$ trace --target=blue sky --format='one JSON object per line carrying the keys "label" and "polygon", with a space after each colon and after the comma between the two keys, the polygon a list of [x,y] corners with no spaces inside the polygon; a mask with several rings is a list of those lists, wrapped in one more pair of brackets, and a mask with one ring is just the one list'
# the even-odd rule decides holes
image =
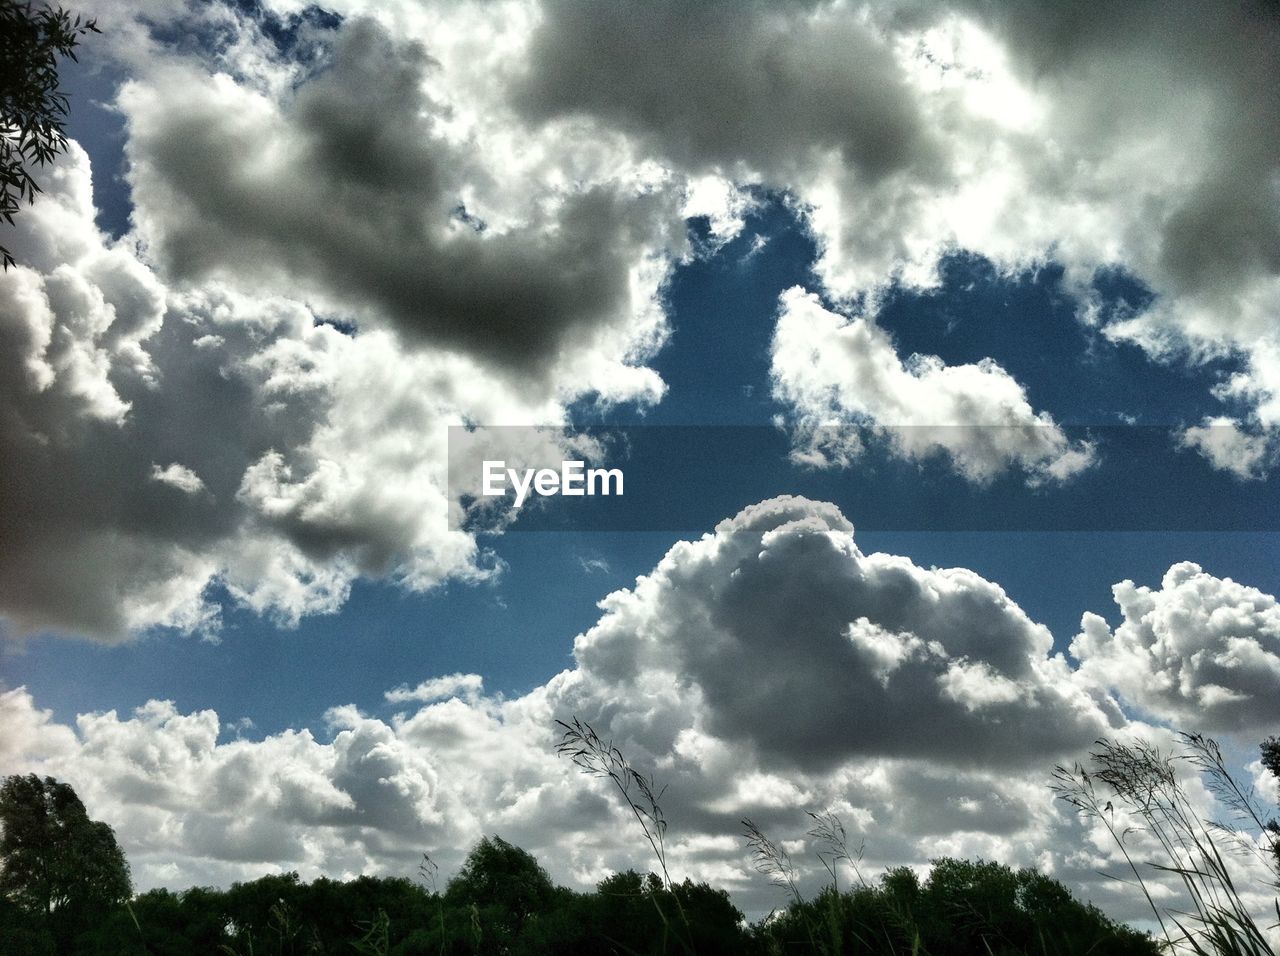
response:
{"label": "blue sky", "polygon": [[[799,838],[805,809],[833,806],[877,835],[871,865],[923,864],[940,851],[1045,865],[1127,917],[1141,912],[1095,878],[1105,859],[1073,856],[1083,826],[1040,800],[1052,764],[1078,756],[1100,733],[1167,736],[1180,726],[1222,734],[1241,759],[1280,723],[1280,562],[1274,469],[1280,432],[1276,156],[1257,120],[1276,96],[1267,28],[1229,65],[1204,52],[1247,28],[1225,13],[1204,36],[1194,5],[1177,6],[1169,49],[1151,43],[1143,13],[1107,12],[1105,30],[1084,15],[1056,35],[1040,22],[964,4],[906,16],[900,4],[751,6],[738,23],[722,8],[596,11],[575,2],[513,2],[507,16],[428,3],[314,6],[160,2],[137,12],[106,0],[89,8],[104,29],[64,71],[74,146],[4,240],[21,264],[0,280],[5,342],[6,559],[0,562],[0,689],[14,741],[0,748],[0,772],[36,769],[70,778],[120,834],[143,885],[224,882],[279,868],[334,875],[400,871],[426,847],[451,864],[479,834],[498,832],[537,851],[559,879],[583,884],[630,862],[610,803],[551,756],[552,718],[582,713],[673,782],[679,865],[768,909],[733,823],[748,810]],[[635,443],[623,503],[558,500],[487,534],[457,522],[464,503],[444,473],[449,426],[486,424],[514,462],[553,463],[578,427],[623,426]],[[862,429],[862,448],[832,445],[828,426]],[[935,796],[937,828],[906,819]],[[1194,65],[1169,89],[1165,69],[1180,57]]]}

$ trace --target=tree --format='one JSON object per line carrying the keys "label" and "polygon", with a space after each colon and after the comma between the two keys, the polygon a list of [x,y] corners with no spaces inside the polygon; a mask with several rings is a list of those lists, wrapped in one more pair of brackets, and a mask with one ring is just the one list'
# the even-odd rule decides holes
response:
{"label": "tree", "polygon": [[457,875],[448,883],[445,899],[475,904],[480,907],[494,907],[518,926],[538,912],[554,895],[554,885],[546,872],[532,855],[497,836],[484,837],[474,846]]}
{"label": "tree", "polygon": [[129,868],[110,825],[91,820],[73,788],[50,777],[31,775],[6,777],[0,788],[0,894],[31,916],[41,918],[63,948],[100,913],[130,898],[132,892]]}
{"label": "tree", "polygon": [[[1261,763],[1274,777],[1280,780],[1280,738],[1272,736],[1261,744]],[[1272,819],[1266,822],[1266,829],[1269,835],[1271,851],[1274,857],[1274,868],[1280,877],[1280,820]],[[1280,797],[1280,790],[1276,796]]]}
{"label": "tree", "polygon": [[[0,0],[0,216],[10,225],[23,200],[31,202],[40,190],[31,173],[31,165],[44,166],[68,146],[63,126],[68,109],[67,96],[59,91],[58,56],[67,56],[74,60],[79,37],[89,32],[100,33],[94,20],[83,21],[60,8],[35,8],[29,3]],[[0,245],[0,257],[6,270],[15,262],[8,249]]]}
{"label": "tree", "polygon": [[1280,779],[1280,738],[1272,736],[1260,745],[1262,765],[1278,779]]}

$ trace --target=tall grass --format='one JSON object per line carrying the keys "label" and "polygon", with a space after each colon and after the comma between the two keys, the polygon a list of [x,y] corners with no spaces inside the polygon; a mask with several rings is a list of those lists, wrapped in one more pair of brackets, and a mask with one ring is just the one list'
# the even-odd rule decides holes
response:
{"label": "tall grass", "polygon": [[846,930],[846,910],[839,889],[839,865],[846,861],[853,869],[861,885],[866,886],[856,865],[863,852],[859,847],[856,858],[849,850],[847,833],[838,816],[831,809],[821,812],[805,811],[815,824],[806,834],[817,841],[816,854],[830,878],[830,883],[817,898],[815,905],[821,926],[816,926],[796,882],[797,870],[786,850],[772,840],[751,820],[745,818],[742,822],[755,869],[770,878],[773,884],[788,891],[791,901],[791,910],[801,921],[811,949],[815,953],[841,953]]}
{"label": "tall grass", "polygon": [[619,748],[600,737],[592,727],[575,716],[569,722],[555,721],[562,729],[562,737],[556,748],[559,755],[568,757],[587,775],[611,780],[641,827],[645,838],[656,856],[666,888],[670,890],[672,883],[667,865],[665,838],[668,825],[659,802],[666,787],[658,788],[652,776],[647,776],[632,767]]}
{"label": "tall grass", "polygon": [[[556,749],[559,756],[568,756],[578,768],[589,776],[610,780],[638,823],[659,865],[664,888],[675,906],[683,932],[672,934],[687,952],[693,953],[692,928],[668,869],[666,847],[667,822],[660,802],[666,787],[658,787],[652,775],[645,775],[633,767],[622,752],[612,741],[601,738],[591,725],[573,716],[569,722],[555,720],[563,733]],[[666,931],[672,926],[657,897],[649,894]]]}
{"label": "tall grass", "polygon": [[446,934],[444,916],[444,902],[438,888],[439,865],[432,859],[428,853],[424,852],[418,868],[419,877],[430,890],[432,897],[436,900],[440,931],[440,943],[439,950],[440,956],[444,955]]}
{"label": "tall grass", "polygon": [[[1105,739],[1097,741],[1088,763],[1054,768],[1052,790],[1085,817],[1102,823],[1118,847],[1134,879],[1124,881],[1140,888],[1170,948],[1220,956],[1276,956],[1244,897],[1249,888],[1237,882],[1236,868],[1228,860],[1242,853],[1270,866],[1275,862],[1275,835],[1252,788],[1241,785],[1228,770],[1217,742],[1198,734],[1182,733],[1182,753],[1166,753],[1142,739],[1126,743]],[[1190,800],[1177,772],[1182,763],[1202,776],[1209,791],[1236,817],[1235,823],[1204,818]],[[1161,907],[1154,899],[1150,877],[1172,874],[1185,892],[1185,902],[1177,908]],[[1158,849],[1159,859],[1135,860],[1132,837],[1146,834]],[[1280,922],[1280,900],[1272,904]]]}

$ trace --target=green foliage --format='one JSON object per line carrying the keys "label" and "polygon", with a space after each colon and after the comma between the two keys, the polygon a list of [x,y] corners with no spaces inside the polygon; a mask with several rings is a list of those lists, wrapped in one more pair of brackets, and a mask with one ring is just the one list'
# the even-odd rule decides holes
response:
{"label": "green foliage", "polygon": [[[1280,779],[1280,738],[1272,736],[1262,743],[1260,747],[1262,764],[1275,778]],[[1273,867],[1280,875],[1280,821],[1271,819],[1265,822],[1265,828],[1268,833],[1273,860]]]}
{"label": "green foliage", "polygon": [[452,902],[462,901],[480,906],[497,908],[517,922],[522,922],[540,910],[554,893],[554,887],[549,876],[532,855],[497,836],[484,838],[474,847],[456,876],[449,882],[445,898]]}
{"label": "green foliage", "polygon": [[[389,956],[456,956],[585,954],[661,954],[686,950],[685,936],[678,941],[663,914],[674,913],[677,897],[690,915],[692,929],[686,935],[701,956],[750,952],[750,940],[738,911],[724,891],[687,881],[668,890],[659,877],[628,872],[607,878],[594,893],[579,893],[554,885],[533,856],[495,836],[479,842],[443,896],[408,879],[362,877],[343,883],[322,878],[305,885],[294,873],[270,875],[223,890],[195,888],[179,893],[157,889],[141,894],[77,937],[74,952],[91,956],[141,953],[169,956],[197,953],[224,956],[301,956],[305,954],[385,954]],[[0,953],[50,953],[51,945],[34,926],[28,939],[8,930],[6,904],[0,901]]]}
{"label": "green foliage", "polygon": [[[0,786],[0,891],[10,907],[5,919],[15,924],[14,931],[26,938],[51,938],[56,951],[70,951],[75,937],[129,899],[132,891],[128,866],[109,824],[91,820],[78,796],[69,785],[33,775],[7,777]],[[32,952],[41,950],[33,941]]]}
{"label": "green foliage", "polygon": [[475,907],[488,931],[486,935],[497,951],[505,951],[521,933],[527,923],[538,918],[548,907],[557,891],[547,873],[528,852],[495,836],[483,838],[472,850],[459,872],[448,885],[445,895],[446,903]]}
{"label": "green foliage", "polygon": [[1267,769],[1277,778],[1280,779],[1280,738],[1272,736],[1262,743],[1260,747],[1262,764]]}
{"label": "green foliage", "polygon": [[[99,32],[93,19],[83,22],[60,8],[39,7],[13,0],[0,0],[0,218],[11,224],[23,201],[31,202],[40,188],[30,172],[32,165],[44,166],[67,147],[64,124],[68,109],[67,97],[59,91],[57,65],[59,55],[74,59],[79,37],[89,32]],[[5,270],[14,263],[13,256],[1,245],[0,254]]]}
{"label": "green foliage", "polygon": [[[876,885],[861,884],[842,893],[832,886],[812,900],[794,900],[785,911],[749,928],[725,890],[686,880],[668,887],[661,876],[627,871],[602,879],[594,892],[581,893],[555,886],[533,856],[496,836],[479,841],[443,895],[408,879],[363,877],[343,883],[322,878],[307,885],[294,873],[270,875],[226,889],[152,890],[117,908],[76,938],[74,952],[85,956],[219,954],[225,956],[363,953],[390,956],[526,956],[696,953],[700,956],[800,953],[1010,954],[1148,956],[1159,951],[1148,938],[1112,922],[1092,907],[1076,902],[1062,885],[1031,870],[1014,871],[995,863],[938,860],[925,882],[907,867],[888,871]],[[0,900],[0,952],[49,954],[52,944],[37,927],[9,932],[13,903]],[[678,922],[674,915],[682,909],[688,922]]]}
{"label": "green foliage", "polygon": [[842,894],[830,886],[813,899],[791,903],[786,910],[752,927],[758,952],[781,954],[790,952],[916,954],[955,956],[1035,953],[1050,956],[1077,954],[1153,956],[1161,951],[1151,938],[1114,922],[1092,906],[1076,901],[1062,884],[1029,869],[1015,871],[999,863],[939,859],[924,883],[907,867],[888,871],[877,885],[861,885]]}

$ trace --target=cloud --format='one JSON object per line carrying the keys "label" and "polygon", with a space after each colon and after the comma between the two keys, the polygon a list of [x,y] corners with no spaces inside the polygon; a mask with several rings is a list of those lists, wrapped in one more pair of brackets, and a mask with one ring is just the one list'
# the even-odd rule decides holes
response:
{"label": "cloud", "polygon": [[528,48],[528,71],[513,93],[516,104],[527,116],[542,119],[586,113],[628,132],[678,167],[698,171],[710,169],[774,178],[786,177],[818,155],[831,154],[874,181],[931,161],[930,144],[917,104],[894,61],[892,52],[862,18],[820,3],[802,2],[778,10],[763,3],[617,4],[604,11],[582,0],[553,0],[542,5],[544,17]]}
{"label": "cloud", "polygon": [[782,294],[772,352],[773,394],[792,410],[800,460],[821,465],[846,464],[861,451],[857,425],[875,425],[898,454],[915,459],[945,453],[959,472],[975,482],[987,481],[1012,466],[1022,468],[1031,480],[1064,480],[1092,464],[1093,452],[1089,445],[1070,441],[1049,415],[1032,410],[1024,388],[993,360],[949,367],[935,356],[912,355],[904,362],[898,355],[889,336],[866,317],[846,317],[823,307],[816,296],[795,286]]}
{"label": "cloud", "polygon": [[598,557],[589,557],[582,555],[577,555],[577,562],[584,573],[589,575],[598,573],[605,574],[611,574],[611,569],[609,564],[605,559]]}
{"label": "cloud", "polygon": [[1071,653],[1080,663],[1080,674],[1114,690],[1122,699],[1143,713],[1183,728],[1215,733],[1234,732],[1260,737],[1272,732],[1280,716],[1280,612],[1275,597],[1231,580],[1214,577],[1191,561],[1171,566],[1157,591],[1126,580],[1112,587],[1123,620],[1113,630],[1099,614],[1085,613],[1080,632],[1071,643]]}
{"label": "cloud", "polygon": [[[948,366],[928,357],[898,356],[874,318],[886,290],[934,285],[940,257],[963,248],[1013,273],[1056,260],[1082,319],[1171,363],[1234,354],[1242,365],[1214,394],[1236,405],[1237,439],[1210,461],[1253,474],[1263,469],[1280,396],[1275,149],[1274,19],[1246,6],[1207,15],[1199,4],[1098,11],[1058,4],[1027,14],[985,4],[946,9],[903,2],[861,10],[835,3],[612,6],[605,14],[571,0],[497,5],[368,4],[343,0],[338,20],[179,3],[100,7],[117,28],[103,45],[130,74],[116,101],[126,124],[134,233],[114,244],[96,232],[87,160],[78,149],[48,171],[44,196],[20,218],[13,242],[27,265],[0,279],[2,451],[25,468],[4,474],[0,531],[17,544],[0,557],[0,603],[11,633],[53,628],[117,639],[154,625],[213,633],[219,616],[210,585],[285,623],[339,608],[357,576],[381,576],[423,589],[453,575],[476,580],[491,568],[473,540],[441,523],[454,504],[435,472],[443,458],[437,426],[466,422],[560,423],[576,398],[656,402],[665,386],[647,362],[666,339],[663,285],[688,250],[683,215],[708,216],[718,245],[741,229],[752,188],[782,192],[819,240],[814,279],[830,309],[796,290],[782,300],[773,355],[776,391],[789,407],[801,457],[843,463],[858,449],[813,441],[827,420],[897,426],[893,448],[910,458],[941,452],[979,482],[1012,466],[1033,481],[1068,478],[1090,461],[998,361]],[[1098,271],[1120,269],[1151,289],[1152,303],[1136,311],[1104,299],[1093,284]],[[189,23],[206,42],[176,46],[147,21]],[[1207,452],[1201,425],[1191,425],[1186,439]]]}
{"label": "cloud", "polygon": [[[217,635],[221,612],[209,589],[221,585],[236,603],[288,625],[304,615],[336,611],[359,576],[390,579],[414,591],[450,579],[481,581],[496,568],[468,533],[449,529],[462,508],[447,484],[447,427],[467,422],[562,424],[570,387],[556,395],[531,394],[458,354],[404,350],[392,332],[374,328],[352,336],[318,320],[311,307],[283,295],[246,295],[214,281],[177,290],[160,281],[128,240],[111,243],[94,226],[88,158],[74,143],[47,175],[44,194],[18,220],[10,246],[24,264],[0,276],[0,455],[23,466],[0,471],[0,606],[9,636],[47,629],[117,642],[154,626]],[[491,439],[504,456],[517,463],[559,453],[554,427],[537,447],[503,448],[503,429]]]}
{"label": "cloud", "polygon": [[[323,726],[244,740],[211,711],[185,713],[172,703],[152,701],[130,714],[81,714],[73,728],[55,721],[23,688],[0,693],[7,734],[0,748],[0,772],[47,772],[73,783],[93,813],[116,826],[141,886],[226,883],[278,867],[345,878],[360,873],[410,874],[425,849],[450,874],[479,835],[497,833],[535,852],[563,882],[588,886],[611,871],[651,865],[607,781],[590,779],[555,754],[556,719],[584,718],[663,785],[672,871],[724,884],[755,913],[779,902],[752,868],[739,823],[745,815],[793,847],[808,887],[821,880],[803,810],[833,808],[865,851],[864,873],[950,854],[1040,866],[1125,918],[1142,918],[1141,898],[1113,897],[1097,871],[1119,872],[1123,864],[1107,841],[1054,799],[1047,786],[1052,763],[1079,758],[1097,736],[1139,734],[1167,746],[1169,732],[1125,718],[1086,660],[1078,673],[1051,649],[1051,638],[994,584],[965,569],[924,569],[899,556],[861,553],[848,523],[832,505],[781,497],[748,508],[700,539],[676,544],[650,573],[602,600],[600,619],[574,643],[575,666],[517,699],[487,695],[478,675],[450,674],[387,692],[394,713],[368,715],[347,704],[329,708]],[[1219,605],[1205,615],[1170,614],[1206,642],[1227,627]],[[1238,694],[1271,693],[1243,672],[1224,670],[1218,680]],[[1251,601],[1270,614],[1275,601],[1250,591],[1235,603]],[[1185,565],[1170,571],[1179,588],[1197,578]],[[1209,809],[1208,795],[1192,783],[1192,798]]]}
{"label": "cloud", "polygon": [[[1197,363],[1211,356],[1239,355],[1247,369],[1232,386],[1263,427],[1274,427],[1280,370],[1274,316],[1280,306],[1279,88],[1273,78],[1280,23],[1263,5],[1132,4],[1100,11],[1087,4],[787,4],[618,4],[604,16],[578,0],[547,0],[514,96],[525,115],[552,123],[593,121],[692,176],[713,173],[789,193],[812,227],[820,248],[815,270],[828,297],[858,309],[868,326],[888,289],[935,287],[941,258],[960,249],[985,257],[1009,275],[1053,261],[1065,267],[1063,290],[1075,299],[1079,320],[1101,326],[1106,338],[1136,342],[1158,361]],[[1093,282],[1100,272],[1122,270],[1150,289],[1153,302],[1138,311],[1104,299]]]}
{"label": "cloud", "polygon": [[1198,451],[1216,468],[1232,472],[1243,480],[1265,479],[1275,459],[1274,436],[1264,432],[1246,431],[1237,420],[1225,416],[1207,417],[1200,425],[1187,427],[1181,433],[1182,446]]}
{"label": "cloud", "polygon": [[[21,689],[0,693],[0,707],[10,718],[4,753],[4,772],[33,768],[72,782],[94,813],[114,825],[141,885],[226,883],[282,868],[352,877],[367,872],[411,872],[423,850],[441,848],[440,861],[455,869],[470,842],[514,803],[534,809],[534,795],[524,792],[533,774],[572,783],[549,751],[537,754],[524,737],[518,720],[506,718],[497,704],[484,698],[424,705],[413,716],[389,721],[366,716],[346,705],[330,709],[318,737],[308,730],[280,732],[255,741],[222,738],[223,726],[214,711],[183,714],[169,701],[152,701],[123,717],[113,712],[80,715],[73,730],[56,722]],[[566,789],[563,795],[545,794],[555,813],[571,813],[585,798]],[[498,771],[506,763],[516,788]]]}
{"label": "cloud", "polygon": [[[664,385],[646,363],[666,337],[662,285],[686,250],[682,215],[707,215],[719,243],[743,227],[748,185],[784,192],[818,239],[814,295],[795,289],[781,300],[773,360],[778,390],[803,428],[831,419],[955,427],[897,447],[908,457],[943,452],[977,481],[1014,466],[1036,480],[1069,476],[1088,460],[997,360],[955,366],[899,355],[874,318],[887,289],[935,285],[940,256],[967,249],[1012,274],[1056,260],[1081,318],[1169,363],[1236,354],[1244,365],[1216,394],[1245,405],[1232,445],[1208,447],[1201,425],[1185,434],[1221,464],[1254,467],[1254,432],[1280,423],[1275,21],[1247,5],[889,5],[865,11],[844,4],[369,4],[343,0],[344,26],[311,30],[309,54],[292,58],[222,5],[149,4],[145,16],[234,23],[239,39],[211,50],[171,50],[120,4],[112,47],[134,69],[117,102],[127,122],[135,233],[111,243],[94,228],[88,159],[73,145],[7,243],[27,265],[0,276],[0,455],[24,468],[0,470],[0,608],[16,633],[51,627],[116,640],[155,625],[215,633],[211,585],[282,623],[339,608],[357,577],[387,577],[415,590],[493,569],[471,536],[449,531],[444,439],[449,424],[560,423],[575,397],[657,401]],[[998,586],[965,569],[923,569],[900,557],[860,552],[848,521],[829,505],[779,498],[746,510],[698,541],[680,542],[633,588],[612,593],[575,647],[576,666],[514,701],[487,695],[477,674],[439,677],[387,691],[395,716],[335,705],[322,728],[227,740],[219,716],[159,702],[59,723],[22,689],[1,693],[0,768],[57,773],[119,830],[143,885],[230,882],[278,865],[334,875],[411,871],[423,848],[447,847],[446,869],[480,833],[499,831],[580,883],[642,861],[612,795],[552,755],[555,717],[581,715],[668,782],[675,870],[757,886],[736,829],[742,815],[803,841],[800,809],[837,806],[869,836],[869,867],[953,853],[1037,864],[1089,887],[1110,863],[1100,835],[1061,813],[1044,788],[1047,763],[1077,755],[1097,734],[1139,730],[1110,695],[1152,718],[1256,735],[1274,729],[1277,671],[1275,598],[1182,564],[1156,590],[1118,584],[1119,626],[1087,614],[1068,661]],[[1094,276],[1117,268],[1149,287],[1153,303],[1134,313],[1097,294]]]}
{"label": "cloud", "polygon": [[[345,2],[326,65],[291,60],[246,20],[243,43],[130,84],[120,102],[129,119],[140,230],[175,276],[216,273],[253,287],[285,277],[327,307],[389,322],[404,334],[538,374],[571,361],[598,388],[613,382],[600,363],[628,370],[628,386],[655,398],[662,390],[639,364],[663,338],[660,283],[683,249],[681,214],[707,215],[720,242],[741,228],[745,185],[785,193],[818,239],[817,279],[829,300],[874,328],[877,305],[890,289],[934,287],[941,257],[966,249],[1011,275],[1057,261],[1080,319],[1169,363],[1235,354],[1245,370],[1218,390],[1244,402],[1249,420],[1265,429],[1274,425],[1280,348],[1269,319],[1280,301],[1275,150],[1274,18],[1248,7],[1207,14],[1202,4],[1177,3],[1167,12],[1145,4],[1100,13],[1077,5],[1038,5],[1013,12],[985,4],[699,4],[616,4],[604,13],[577,0],[487,6]],[[1104,298],[1093,280],[1120,270],[1152,290],[1151,302],[1139,310]],[[331,145],[346,135],[364,135],[363,162],[344,167]],[[337,109],[385,93],[388,80],[369,63],[395,65],[386,110]],[[177,94],[196,105],[199,129],[177,136],[182,114],[165,106]],[[208,188],[189,181],[208,162],[223,163]],[[285,162],[306,173],[268,190]],[[355,133],[324,118],[365,115]],[[408,201],[416,211],[408,224],[390,213]],[[377,245],[371,262],[360,254],[363,238]],[[286,79],[261,80],[267,61]],[[209,77],[213,67],[244,78]]]}
{"label": "cloud", "polygon": [[653,183],[634,183],[613,177],[560,185],[524,168],[520,156],[484,140],[483,131],[451,132],[456,107],[427,93],[427,77],[436,67],[424,44],[394,38],[374,20],[355,19],[337,28],[326,61],[278,96],[194,65],[173,65],[123,86],[118,102],[126,118],[136,230],[168,279],[190,282],[214,277],[250,290],[286,286],[331,312],[396,329],[408,344],[457,351],[554,390],[559,352],[605,350],[612,340],[643,347],[662,318],[654,299],[668,262],[684,243],[676,193]]}
{"label": "cloud", "polygon": [[191,470],[177,463],[172,463],[163,469],[157,465],[153,465],[151,475],[152,479],[172,486],[188,494],[195,494],[205,489],[203,481]]}
{"label": "cloud", "polygon": [[431,679],[420,683],[412,689],[404,686],[385,692],[385,699],[391,703],[421,702],[427,703],[443,699],[458,698],[469,701],[476,700],[483,692],[483,680],[480,675],[457,673],[451,675]]}
{"label": "cloud", "polygon": [[1063,659],[1050,656],[1052,636],[1033,622],[995,585],[964,569],[924,570],[896,556],[860,553],[848,523],[833,506],[783,497],[748,508],[699,541],[679,544],[633,589],[614,593],[601,602],[605,614],[575,645],[580,716],[605,721],[621,699],[649,700],[653,709],[627,733],[655,753],[668,751],[686,725],[767,757],[773,763],[817,770],[859,757],[890,755],[959,763],[972,760],[1015,766],[1078,749],[1104,732],[1116,713],[1075,683]]}

